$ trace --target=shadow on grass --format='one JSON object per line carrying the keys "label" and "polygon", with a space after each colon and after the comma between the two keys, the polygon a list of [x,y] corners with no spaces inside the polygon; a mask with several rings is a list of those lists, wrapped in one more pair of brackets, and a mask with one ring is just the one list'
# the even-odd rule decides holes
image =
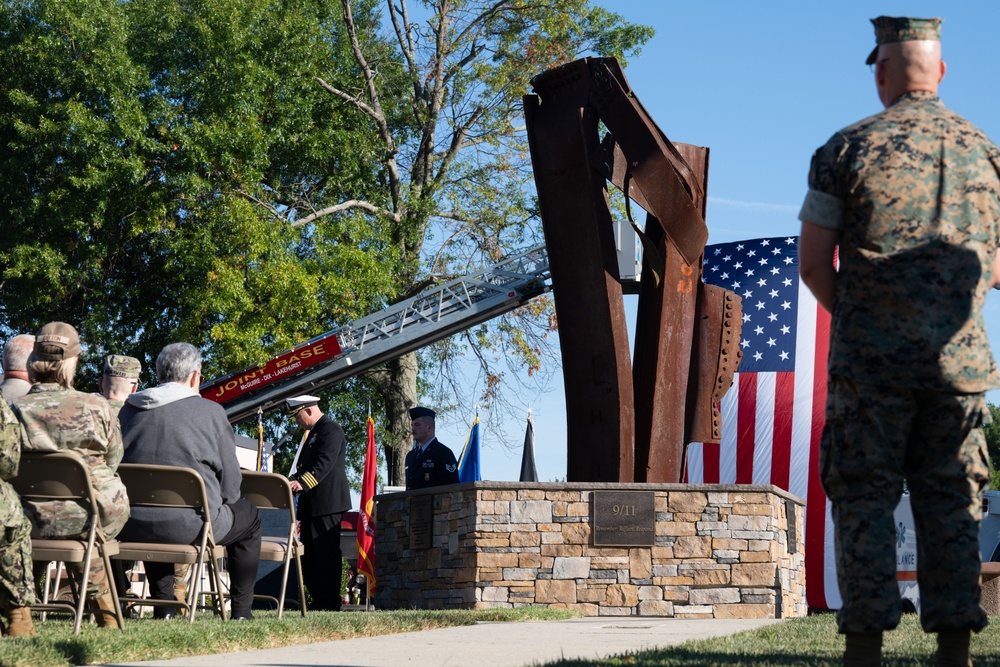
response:
{"label": "shadow on grass", "polygon": [[85,665],[90,663],[90,652],[89,647],[86,642],[78,640],[72,639],[53,642],[52,649],[57,653],[65,657],[68,664],[75,665]]}
{"label": "shadow on grass", "polygon": [[[669,649],[643,652],[599,660],[586,659],[557,661],[545,663],[545,667],[739,667],[841,667],[842,655],[825,655],[785,652],[771,654],[761,653],[741,655],[723,651],[692,650],[680,647]],[[882,667],[933,667],[935,658],[931,653],[923,656],[883,654]],[[1000,667],[1000,656],[973,655],[973,664],[977,667]]]}

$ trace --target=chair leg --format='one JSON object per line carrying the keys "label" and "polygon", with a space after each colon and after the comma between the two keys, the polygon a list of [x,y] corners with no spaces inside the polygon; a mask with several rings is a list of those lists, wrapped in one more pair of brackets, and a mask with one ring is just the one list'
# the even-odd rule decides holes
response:
{"label": "chair leg", "polygon": [[304,579],[302,570],[301,559],[297,551],[295,553],[296,569],[300,606],[300,612],[303,617],[305,617],[307,612],[305,593]]}
{"label": "chair leg", "polygon": [[280,591],[278,601],[278,612],[277,616],[278,620],[282,620],[283,609],[285,601],[288,577],[290,573],[291,554],[287,552],[284,561],[280,587]]}

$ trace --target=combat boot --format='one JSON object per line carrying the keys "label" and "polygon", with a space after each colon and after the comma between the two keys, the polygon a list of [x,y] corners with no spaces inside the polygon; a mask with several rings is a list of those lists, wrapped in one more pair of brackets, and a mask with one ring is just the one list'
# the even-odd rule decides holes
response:
{"label": "combat boot", "polygon": [[[188,586],[184,583],[174,584],[173,591],[174,599],[179,602],[187,602],[187,592]],[[187,608],[180,608],[180,612],[181,616],[185,616],[187,613]]]}
{"label": "combat boot", "polygon": [[970,648],[970,630],[954,630],[938,632],[938,645],[935,657],[935,667],[971,667]]}
{"label": "combat boot", "polygon": [[35,636],[37,633],[33,625],[30,610],[26,607],[20,607],[9,610],[5,612],[6,622],[4,632],[8,637],[31,636]]}
{"label": "combat boot", "polygon": [[849,633],[845,634],[846,644],[843,663],[844,667],[880,667],[883,633],[877,633]]}
{"label": "combat boot", "polygon": [[97,627],[110,627],[119,628],[116,611],[111,593],[109,592],[98,597],[90,603],[96,620]]}

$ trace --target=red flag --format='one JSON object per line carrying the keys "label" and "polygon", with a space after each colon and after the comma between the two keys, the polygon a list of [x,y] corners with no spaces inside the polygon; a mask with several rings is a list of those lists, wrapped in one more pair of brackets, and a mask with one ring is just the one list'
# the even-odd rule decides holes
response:
{"label": "red flag", "polygon": [[374,500],[376,481],[376,472],[377,462],[373,419],[369,416],[367,422],[367,447],[360,501],[361,505],[357,531],[357,540],[358,556],[357,571],[366,577],[368,584],[368,598],[370,601],[375,589],[375,574],[374,563],[375,533]]}
{"label": "red flag", "polygon": [[838,608],[841,603],[836,577],[830,509],[819,479],[819,444],[824,422],[830,317],[799,279],[796,237],[748,240],[705,247],[704,281],[737,291],[743,298],[742,358],[734,383],[720,404],[723,419],[721,443],[692,443],[688,450],[686,480],[691,483],[774,484],[806,500],[805,533],[806,595],[810,608]]}

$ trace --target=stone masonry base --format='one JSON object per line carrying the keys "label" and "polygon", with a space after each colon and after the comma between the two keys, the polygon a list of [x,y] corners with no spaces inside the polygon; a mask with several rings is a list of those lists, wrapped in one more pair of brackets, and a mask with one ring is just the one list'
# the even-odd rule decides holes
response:
{"label": "stone masonry base", "polygon": [[[587,616],[661,616],[681,618],[795,618],[807,615],[803,546],[803,502],[774,486],[475,482],[377,497],[376,578],[375,606],[382,609],[493,608],[531,605],[573,609]],[[650,547],[594,547],[592,491],[652,491],[655,495],[655,544]],[[432,534],[414,544],[410,539],[411,502],[427,502],[426,495],[432,495]]]}

